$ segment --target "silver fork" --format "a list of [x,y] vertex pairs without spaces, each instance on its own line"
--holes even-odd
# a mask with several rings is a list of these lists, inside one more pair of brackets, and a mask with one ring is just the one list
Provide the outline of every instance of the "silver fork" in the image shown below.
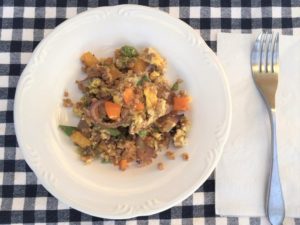
[[278,161],[276,134],[276,115],[275,96],[278,84],[279,64],[279,49],[278,45],[279,41],[279,36],[277,32],[276,34],[264,32],[258,36],[252,49],[251,56],[251,65],[253,78],[257,88],[259,91],[266,105],[270,119],[271,128],[272,152],[272,164],[270,174],[266,203],[266,211],[269,222],[273,225],[278,225],[282,224],[285,216],[285,211],[284,202],[281,185],[279,174]]

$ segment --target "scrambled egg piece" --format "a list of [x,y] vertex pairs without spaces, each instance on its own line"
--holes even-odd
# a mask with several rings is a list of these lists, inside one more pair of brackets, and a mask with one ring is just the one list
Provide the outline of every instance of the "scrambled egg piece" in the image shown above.
[[146,48],[144,51],[142,56],[145,61],[151,64],[156,66],[160,69],[163,70],[166,64],[166,63],[165,59],[160,56],[160,55],[155,49],[151,48]]
[[183,147],[186,143],[186,131],[185,131],[181,129],[177,129],[175,134],[173,138],[175,148],[176,147]]
[[150,78],[151,80],[155,80],[156,78],[160,76],[160,75],[161,74],[156,71],[152,71],[154,72],[150,73]]
[[177,129],[175,134],[173,138],[175,148],[176,147],[183,147],[187,142],[187,133],[190,125],[189,122],[186,117],[184,117],[181,119],[181,123],[180,128]]
[[130,134],[134,134],[141,130],[143,127],[144,120],[142,116],[138,114],[136,114],[133,118],[132,122],[130,126],[129,131]]
[[157,102],[156,109],[156,111],[159,117],[160,117],[166,114],[168,109],[168,106],[166,100],[159,98]]
[[154,86],[146,86],[144,90],[144,94],[146,98],[146,105],[148,109],[155,107],[157,103],[157,88]]
[[113,101],[118,104],[121,104],[122,103],[122,99],[120,95],[119,94],[115,94],[114,96],[113,94]]

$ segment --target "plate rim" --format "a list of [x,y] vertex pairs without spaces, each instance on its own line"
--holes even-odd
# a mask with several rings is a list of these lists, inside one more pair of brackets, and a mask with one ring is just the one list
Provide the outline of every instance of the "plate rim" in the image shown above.
[[[219,60],[214,52],[209,48],[200,35],[200,34],[187,24],[165,12],[150,7],[130,4],[124,4],[126,5],[121,5],[101,7],[94,8],[78,14],[71,18],[66,20],[53,29],[50,34],[45,37],[38,45],[33,52],[30,59],[20,77],[17,86],[14,101],[14,123],[16,136],[20,149],[27,164],[32,170],[45,188],[55,197],[60,201],[64,203],[68,206],[90,215],[103,218],[114,219],[127,219],[142,216],[149,216],[161,212],[170,208],[181,202],[195,192],[208,178],[216,167],[216,166],[220,159],[224,149],[224,146],[228,138],[231,126],[232,114],[232,103],[228,80],[225,72]],[[205,50],[205,51],[214,62],[214,63],[218,68],[224,85],[223,86],[225,94],[225,98],[227,101],[227,108],[224,125],[225,129],[223,132],[221,143],[219,143],[219,153],[215,159],[213,164],[209,170],[209,173],[201,179],[195,181],[194,185],[181,194],[176,198],[168,202],[165,206],[154,209],[151,208],[137,212],[138,213],[132,212],[131,214],[119,215],[113,215],[97,213],[96,214],[86,209],[69,204],[70,201],[66,199],[41,177],[37,175],[37,171],[32,167],[32,163],[30,158],[23,149],[26,149],[19,126],[20,123],[18,117],[20,113],[20,108],[21,90],[23,89],[26,82],[26,78],[29,73],[26,73],[28,66],[32,64],[37,54],[43,47],[47,40],[51,39],[51,37],[60,31],[62,27],[72,22],[79,17],[99,11],[111,10],[114,9],[134,9],[151,11],[173,19],[174,21],[187,29],[197,37],[197,41],[200,41],[201,45]]]

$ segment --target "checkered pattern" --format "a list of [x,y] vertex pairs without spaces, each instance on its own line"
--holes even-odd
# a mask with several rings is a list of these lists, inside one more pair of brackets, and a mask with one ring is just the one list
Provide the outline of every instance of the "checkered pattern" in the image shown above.
[[[221,31],[232,32],[250,32],[254,30],[271,29],[287,34],[300,34],[300,0],[265,0],[261,1],[239,0],[165,0],[161,1],[155,0],[134,0],[130,1],[120,0],[85,1],[77,0],[40,0],[36,1],[32,0],[0,0],[0,147],[0,224],[46,223],[73,224],[85,223],[102,224],[193,224],[219,225],[259,224],[265,222],[258,218],[224,218],[215,216],[214,195],[214,179],[213,175],[189,198],[171,209],[149,217],[141,217],[125,221],[113,221],[89,216],[68,207],[49,194],[39,182],[34,174],[24,161],[16,140],[13,121],[13,102],[16,86],[20,75],[30,57],[33,50],[42,38],[64,20],[90,8],[107,5],[126,4],[141,4],[159,8],[182,20],[190,25],[198,31],[212,49],[216,50],[216,34]],[[300,224],[300,220],[287,220],[285,224]]]

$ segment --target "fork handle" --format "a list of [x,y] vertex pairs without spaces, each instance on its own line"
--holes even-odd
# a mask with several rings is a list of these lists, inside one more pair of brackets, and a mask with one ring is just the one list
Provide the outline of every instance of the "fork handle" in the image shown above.
[[280,178],[279,174],[278,157],[277,147],[276,130],[276,115],[275,110],[270,110],[269,115],[270,113],[270,117],[272,132],[272,164],[270,173],[270,177],[268,189],[267,202],[267,215],[269,220],[272,225],[281,225],[284,219],[285,215],[285,209]]

